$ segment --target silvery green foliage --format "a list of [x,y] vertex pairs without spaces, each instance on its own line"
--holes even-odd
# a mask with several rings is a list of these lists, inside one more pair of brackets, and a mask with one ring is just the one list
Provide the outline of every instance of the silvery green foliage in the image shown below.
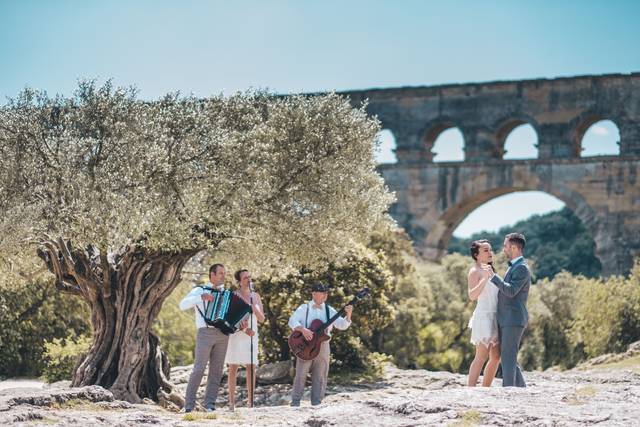
[[49,97],[44,93],[27,89],[0,110],[0,253],[7,257],[35,249],[28,244],[59,237],[70,239],[76,248],[91,244],[105,252],[113,252],[134,244],[156,251],[178,251],[195,248],[224,250],[249,257],[259,257],[265,263],[291,261],[310,264],[327,257],[338,257],[363,239],[378,221],[382,221],[391,198],[375,168],[373,147],[378,124],[361,109],[354,109],[340,95],[279,97],[260,92],[239,93],[233,96],[201,99],[170,94],[155,102],[139,101],[134,89],[114,88],[109,81],[101,87],[90,81],[80,83],[73,97]]

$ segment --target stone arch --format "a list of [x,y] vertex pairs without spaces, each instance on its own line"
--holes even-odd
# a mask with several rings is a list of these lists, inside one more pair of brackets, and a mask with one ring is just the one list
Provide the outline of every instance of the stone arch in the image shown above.
[[427,124],[422,141],[422,145],[425,152],[428,153],[429,158],[432,162],[435,153],[433,151],[435,143],[439,136],[444,132],[450,129],[458,129],[462,135],[463,141],[463,145],[462,150],[464,150],[466,142],[465,133],[461,126],[457,125],[455,120],[449,117],[441,117]]
[[604,265],[603,254],[601,253],[604,249],[598,245],[599,226],[596,214],[592,208],[585,200],[582,195],[564,186],[556,186],[552,188],[529,185],[517,185],[506,187],[500,187],[477,193],[460,201],[443,212],[431,228],[425,239],[425,245],[424,256],[430,259],[437,260],[446,254],[449,242],[455,230],[466,217],[477,208],[491,200],[506,194],[525,191],[541,191],[560,199],[582,221],[596,243],[596,255]]
[[505,154],[505,144],[508,137],[514,129],[522,125],[530,125],[533,129],[538,137],[539,139],[539,126],[537,121],[533,118],[527,115],[519,114],[520,115],[510,116],[498,121],[494,124],[495,134],[495,140],[497,144],[495,148],[495,152],[498,158],[503,158]]
[[572,151],[572,155],[575,157],[581,157],[582,147],[582,141],[585,134],[592,125],[603,120],[611,120],[620,130],[620,123],[621,121],[617,114],[597,111],[590,111],[582,114],[572,120],[569,125],[570,127],[570,136]]

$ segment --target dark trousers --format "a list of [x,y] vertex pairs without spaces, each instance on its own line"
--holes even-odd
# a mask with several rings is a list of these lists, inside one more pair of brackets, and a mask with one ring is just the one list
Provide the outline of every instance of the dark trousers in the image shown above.
[[503,387],[515,386],[518,387],[526,387],[526,385],[520,368],[517,363],[517,357],[522,337],[524,331],[524,327],[514,326],[499,326],[499,330],[501,349],[501,361],[502,369]]

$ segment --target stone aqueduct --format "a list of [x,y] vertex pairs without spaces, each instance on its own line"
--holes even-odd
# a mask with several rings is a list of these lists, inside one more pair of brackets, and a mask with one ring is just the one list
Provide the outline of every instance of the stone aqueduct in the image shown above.
[[[464,218],[477,207],[498,196],[512,192],[534,190],[546,192],[560,199],[584,222],[596,242],[596,254],[601,261],[604,275],[627,273],[630,269],[634,258],[640,255],[640,122],[640,73],[623,75],[584,76],[565,78],[383,89],[344,92],[356,107],[368,100],[367,113],[377,116],[383,128],[392,131],[396,139],[397,163],[380,165],[380,170],[390,189],[396,192],[397,202],[390,212],[410,235],[418,252],[428,259],[437,259],[445,254],[452,233]],[[619,155],[580,158],[582,136],[593,123],[604,119],[612,120],[620,130]],[[511,130],[523,123],[529,123],[538,134],[538,158],[523,160],[503,160],[505,139]],[[432,149],[438,134],[451,127],[458,127],[463,135],[465,160],[461,162],[434,163]]]

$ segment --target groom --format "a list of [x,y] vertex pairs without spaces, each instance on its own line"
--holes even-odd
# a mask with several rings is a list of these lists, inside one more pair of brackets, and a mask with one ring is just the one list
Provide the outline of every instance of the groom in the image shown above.
[[509,260],[509,267],[503,279],[494,273],[491,266],[485,266],[491,280],[499,289],[497,309],[497,317],[501,348],[501,358],[503,382],[503,387],[509,386],[526,387],[522,373],[517,363],[517,357],[523,333],[528,321],[528,315],[526,304],[531,283],[531,274],[523,254],[525,243],[524,235],[517,233],[512,233],[505,236],[503,251]]

